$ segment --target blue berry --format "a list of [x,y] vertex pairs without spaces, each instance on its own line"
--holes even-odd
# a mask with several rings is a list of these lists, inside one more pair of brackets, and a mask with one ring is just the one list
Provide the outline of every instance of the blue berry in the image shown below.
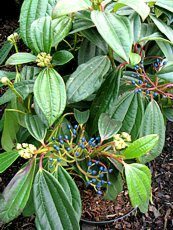
[[113,184],[109,181],[106,183],[109,185]]
[[54,158],[49,158],[49,162],[50,160],[52,163],[53,159]]
[[113,172],[113,169],[109,169],[108,172],[111,173]]
[[146,90],[146,94],[150,94],[150,91],[148,90]]
[[87,181],[86,184],[86,186],[89,186],[90,185],[90,181]]
[[83,141],[81,142],[85,142],[86,140],[86,138],[84,136],[81,140]]
[[55,141],[55,137],[50,138],[54,141]]
[[69,151],[72,149],[69,147],[67,147],[66,150]]
[[61,162],[61,159],[59,158],[57,158],[57,162]]
[[165,61],[164,60],[163,65],[166,65],[167,63],[167,61]]
[[92,175],[96,175],[97,173],[97,171],[96,170],[92,170]]
[[102,186],[101,183],[102,182],[98,182],[96,186],[98,188],[100,188]]
[[96,161],[95,164],[97,165],[101,162],[98,161]]
[[92,173],[92,170],[90,169],[88,169],[88,173]]
[[134,86],[136,83],[133,79],[131,82]]
[[95,141],[94,140],[94,138],[92,138],[88,141],[91,142]]
[[94,147],[97,145],[95,143],[91,143],[91,146]]
[[59,135],[58,138],[60,140],[63,138],[62,135]]
[[77,129],[78,127],[78,125],[74,125],[74,129]]
[[81,154],[78,152],[75,153],[76,157],[77,157]]
[[159,93],[155,92],[153,94],[154,97],[158,96],[158,94]]
[[139,94],[141,91],[142,93],[142,89],[138,89]]
[[104,167],[103,172],[107,172],[107,169],[105,168]]
[[106,183],[106,181],[102,180],[101,179],[101,183],[102,185]]
[[100,168],[100,171],[104,171],[104,167],[102,165]]
[[69,140],[69,137],[66,135],[64,136],[66,140]]
[[68,129],[71,129],[71,125],[69,123],[67,126]]
[[94,183],[96,183],[97,179],[96,181],[96,178],[93,178],[92,181]]
[[77,133],[76,129],[73,129],[73,134],[76,135]]
[[49,165],[49,168],[53,168],[53,165]]
[[100,174],[99,177],[99,178],[103,178],[104,176],[104,174]]
[[63,144],[64,144],[64,141],[63,140],[59,140],[60,143]]
[[137,82],[140,84],[144,83],[140,80]]
[[98,190],[97,193],[98,195],[102,195],[102,191]]
[[96,137],[96,141],[100,141],[102,139],[100,137]]
[[88,166],[92,166],[92,161],[89,161],[88,164]]
[[56,146],[55,150],[56,149],[58,152],[60,150],[59,146]]

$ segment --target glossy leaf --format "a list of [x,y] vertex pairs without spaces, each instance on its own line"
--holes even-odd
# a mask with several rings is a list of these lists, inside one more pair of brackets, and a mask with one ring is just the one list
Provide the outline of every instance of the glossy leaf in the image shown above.
[[25,52],[21,53],[16,53],[9,57],[5,64],[8,65],[16,65],[23,64],[33,62],[37,61],[36,60],[36,56],[32,54],[28,53],[24,53]]
[[18,152],[14,151],[10,151],[12,152],[5,152],[0,154],[0,173],[4,172],[19,156]]
[[64,50],[60,50],[60,51],[55,52],[53,56],[53,62],[52,60],[53,65],[63,65],[67,63],[73,59],[74,58],[73,54],[68,51]]
[[136,0],[138,1],[134,0],[118,0],[118,2],[115,6],[116,8],[118,3],[119,4],[130,6],[128,7],[132,8],[142,17],[143,21],[147,18],[150,12],[150,8],[149,7],[145,2],[144,0]]
[[172,62],[168,62],[166,65],[166,66],[163,67],[157,74],[158,77],[167,81],[172,82],[173,82],[173,60]]
[[11,151],[15,146],[15,144],[17,141],[17,136],[16,136],[19,129],[19,126],[17,118],[16,113],[6,109],[4,113],[4,126],[1,141],[2,148],[7,151]]
[[91,8],[91,3],[90,1],[82,0],[59,0],[56,5],[53,11],[53,18],[56,18],[60,16],[76,12],[83,10],[85,10],[89,8],[90,6]]
[[34,159],[30,161],[28,165],[19,171],[13,178],[7,186],[3,192],[0,204],[0,220],[5,223],[7,223],[11,221],[15,218],[20,215],[26,204],[28,200],[30,193],[32,185],[35,169],[35,159]]
[[90,113],[90,117],[89,122],[91,135],[92,135],[97,131],[98,127],[98,120],[101,114],[103,113],[107,113],[112,106],[114,106],[115,102],[116,102],[118,97],[120,84],[120,80],[122,76],[122,71],[120,70],[113,70],[107,77],[105,81],[102,85],[97,94],[91,106]]
[[173,29],[161,20],[151,15],[150,16],[151,18],[160,31],[173,43]]
[[78,221],[80,221],[81,212],[82,208],[81,200],[79,191],[74,181],[67,171],[63,168],[64,167],[59,166],[54,174],[54,175],[57,179],[61,185],[69,200],[69,201],[74,209],[77,215]]
[[105,74],[107,73],[110,67],[110,62],[107,56],[98,56],[91,59],[91,60],[86,63],[79,66],[76,71],[72,74],[68,80],[66,85],[67,89],[68,103],[77,102],[85,99],[100,88],[101,84],[103,83]]
[[90,110],[82,111],[82,112],[76,109],[74,109],[74,116],[76,120],[79,124],[84,124],[88,121],[90,112]]
[[132,143],[127,147],[123,153],[123,157],[124,155],[125,159],[129,159],[138,158],[146,154],[154,148],[158,142],[159,138],[157,134],[151,134],[138,139]]
[[99,133],[101,137],[102,142],[103,141],[109,139],[115,134],[119,131],[122,125],[121,121],[115,120],[116,119],[111,119],[111,118],[108,114],[104,113],[102,113],[99,119],[98,124]]
[[111,172],[113,173],[109,174],[109,180],[111,183],[111,184],[107,186],[107,188],[106,192],[104,196],[104,199],[109,200],[115,200],[120,192],[122,191],[123,187],[123,183],[122,178],[119,172]]
[[105,55],[108,53],[106,52],[105,52],[97,46],[87,39],[84,39],[84,40],[81,45],[78,53],[78,65],[80,65],[87,62],[91,59],[96,56]]
[[132,14],[130,17],[130,21],[132,25],[133,35],[134,38],[133,39],[135,43],[139,40],[140,36],[141,28],[141,21],[140,16],[136,13]]
[[72,18],[71,18],[68,16],[64,16],[53,20],[52,22],[53,36],[53,42],[52,46],[57,46],[59,43],[60,42],[68,35],[70,30],[72,26]]
[[132,91],[133,92],[127,92],[120,96],[119,97],[117,101],[110,107],[108,112],[113,119],[122,121],[122,125],[121,130],[122,131],[126,132],[132,135],[132,139],[134,140],[138,137],[139,133],[139,128],[141,124],[142,119],[144,112],[144,108],[142,98],[140,94],[136,94]]
[[60,184],[50,173],[44,170],[40,170],[37,174],[34,183],[34,199],[36,214],[36,216],[38,219],[40,226],[41,229],[53,230],[68,229],[74,229],[78,230],[79,229],[79,225],[77,215],[69,201],[69,199],[64,191],[63,187]]
[[140,164],[134,163],[132,164],[125,164],[125,173],[128,190],[131,202],[133,207],[139,207],[139,208],[147,203],[150,198],[151,194],[151,175],[150,171],[147,166]]
[[40,119],[37,115],[32,115],[28,114],[26,115],[25,116],[25,123],[26,127],[29,132],[34,138],[42,143],[44,143],[44,139],[46,135],[47,131],[47,129]]
[[138,64],[141,60],[141,56],[139,54],[135,53],[132,53],[131,51],[130,56],[130,64],[133,66]]
[[5,61],[13,46],[10,42],[6,41],[3,45],[0,50],[0,65],[2,65]]
[[148,105],[145,112],[142,123],[140,136],[145,136],[151,134],[157,134],[159,137],[159,141],[157,145],[146,155],[142,156],[140,159],[141,162],[144,163],[148,162],[159,156],[162,151],[164,145],[165,139],[165,128],[164,119],[160,109],[159,106],[156,101],[152,100]]
[[164,54],[167,60],[169,61],[173,61],[173,45],[167,42],[161,41],[156,41],[157,44],[161,50]]
[[34,96],[37,103],[40,108],[45,116],[48,122],[49,126],[51,126],[55,121],[62,113],[66,105],[66,96],[65,85],[63,80],[59,74],[53,69],[45,69],[40,73],[35,82],[34,89]]
[[128,62],[129,62],[129,57],[132,45],[133,39],[132,33],[132,29],[129,21],[128,18],[110,13],[106,13],[97,11],[92,11],[91,16],[91,17],[99,32],[104,39],[113,50],[118,55],[123,59]]
[[172,0],[157,0],[155,4],[156,5],[161,7],[167,10],[172,12],[173,14],[173,4]]
[[32,43],[32,47],[33,47],[36,53],[44,52],[49,53],[50,53],[53,40],[53,36],[52,23],[51,17],[47,16],[48,17],[43,17],[36,20],[31,24],[30,33]]
[[57,1],[58,0],[25,0],[23,3],[21,10],[20,17],[20,34],[24,42],[30,49],[34,49],[31,38],[31,33],[30,28],[31,30],[31,25],[36,19],[47,16],[51,16],[53,7],[54,7]]

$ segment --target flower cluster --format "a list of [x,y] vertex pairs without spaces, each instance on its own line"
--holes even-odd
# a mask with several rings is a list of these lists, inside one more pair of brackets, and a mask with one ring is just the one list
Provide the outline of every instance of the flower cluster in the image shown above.
[[34,145],[26,143],[19,144],[19,142],[16,147],[16,149],[17,149],[20,156],[25,159],[29,159],[33,157],[34,153],[37,149]]
[[18,33],[14,32],[16,33],[14,33],[9,36],[8,35],[7,41],[8,41],[12,44],[14,45],[15,44],[19,41],[19,37]]
[[113,136],[114,141],[115,145],[115,149],[117,150],[121,150],[127,147],[129,142],[131,142],[131,137],[128,133],[124,132],[120,133],[122,134],[117,134]]
[[37,61],[37,66],[42,67],[47,67],[51,66],[51,63],[52,59],[51,55],[44,52],[42,52],[37,55],[36,63]]

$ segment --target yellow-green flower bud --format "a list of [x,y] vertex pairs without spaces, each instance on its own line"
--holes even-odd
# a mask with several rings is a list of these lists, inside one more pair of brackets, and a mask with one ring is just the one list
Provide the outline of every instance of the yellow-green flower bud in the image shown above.
[[34,153],[37,149],[34,145],[26,143],[19,144],[19,142],[16,147],[17,150],[19,150],[18,152],[21,157],[25,159],[29,159],[33,157]]
[[8,41],[12,44],[14,44],[19,41],[19,37],[18,33],[14,32],[16,33],[14,33],[9,36],[8,35],[7,41]]
[[131,135],[127,134],[129,133],[123,132],[122,131],[121,136],[125,141],[130,142],[131,142]]
[[2,77],[0,80],[3,85],[9,85],[7,84],[11,81],[6,77]]
[[37,66],[42,67],[47,67],[51,66],[52,57],[50,56],[51,55],[44,52],[41,52],[41,53],[37,55],[37,60],[36,58]]

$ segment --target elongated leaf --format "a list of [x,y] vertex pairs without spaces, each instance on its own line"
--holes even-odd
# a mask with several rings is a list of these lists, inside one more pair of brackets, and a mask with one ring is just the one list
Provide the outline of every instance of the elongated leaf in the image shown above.
[[10,42],[6,41],[3,45],[0,50],[0,65],[2,65],[5,61],[13,46]]
[[31,33],[30,28],[31,30],[31,24],[37,19],[46,16],[51,16],[53,7],[54,7],[57,1],[58,0],[25,0],[23,3],[21,10],[20,17],[20,33],[22,38],[24,42],[30,49],[34,49],[31,38]]
[[172,82],[173,82],[173,60],[172,62],[168,62],[166,65],[166,66],[163,67],[157,74],[158,77],[167,81]]
[[147,18],[150,12],[150,8],[149,7],[145,2],[144,0],[137,0],[139,1],[133,0],[118,0],[118,2],[115,6],[115,7],[119,7],[116,5],[119,4],[130,6],[128,7],[132,8],[142,17],[143,21]]
[[64,16],[53,20],[52,22],[53,36],[53,42],[52,46],[57,46],[59,43],[60,42],[68,35],[70,30],[72,26],[72,18],[71,18],[68,16]]
[[138,139],[129,145],[123,153],[123,157],[124,155],[126,159],[129,159],[138,158],[146,154],[153,149],[153,148],[158,142],[159,138],[157,134],[151,134]]
[[91,29],[84,30],[80,32],[83,36],[87,38],[88,40],[101,49],[104,53],[105,54],[109,53],[108,52],[108,47],[105,41],[104,40],[95,28],[89,28]]
[[40,170],[37,174],[35,179],[34,186],[34,199],[36,214],[36,216],[38,219],[41,229],[53,230],[70,229],[74,229],[78,230],[79,228],[78,217],[77,219],[76,213],[73,208],[69,201],[69,200],[63,188],[57,180],[48,172],[44,170]]
[[141,162],[144,163],[148,162],[159,156],[162,151],[164,145],[165,139],[165,130],[164,119],[159,107],[156,101],[152,100],[148,105],[145,112],[142,123],[140,136],[145,136],[151,134],[157,134],[159,137],[159,141],[157,145],[146,155],[142,156],[140,159]]
[[132,139],[134,139],[134,140],[138,137],[139,133],[139,128],[141,124],[142,119],[144,112],[143,103],[142,98],[140,94],[136,94],[133,92],[127,92],[119,97],[119,99],[110,107],[108,112],[113,119],[122,121],[122,125],[121,130],[122,131],[126,132],[132,135]]
[[36,60],[36,56],[32,54],[28,53],[24,53],[24,52],[22,53],[18,53],[14,54],[8,58],[7,62],[6,60],[6,65],[14,65],[23,64],[33,62],[37,61]]
[[61,185],[69,200],[77,215],[78,221],[80,221],[81,212],[82,208],[81,200],[79,191],[74,181],[67,171],[62,167],[60,165],[57,169],[56,173],[54,175],[57,179]]
[[42,143],[44,143],[44,139],[46,135],[47,129],[40,119],[37,115],[31,115],[27,114],[26,116],[25,114],[25,123],[26,127],[31,135],[37,140],[41,142]]
[[108,114],[104,113],[100,116],[98,123],[98,127],[102,142],[103,141],[109,139],[115,134],[119,131],[122,125],[122,122],[114,119],[111,119],[111,118]]
[[56,18],[60,16],[68,14],[79,11],[89,9],[87,8],[91,7],[91,3],[90,1],[82,0],[59,0],[56,5],[53,11],[53,18]]
[[[133,207],[139,207],[141,210],[143,213],[143,209],[140,208],[140,207],[145,205],[148,201],[150,199],[151,193],[151,175],[150,171],[147,167],[147,166],[140,164],[135,163],[131,164],[125,164],[125,172],[127,185],[130,198],[131,202]],[[146,209],[145,212],[147,211]]]
[[7,186],[4,191],[2,195],[2,198],[0,204],[0,220],[5,223],[8,223],[19,215],[20,215],[26,204],[28,200],[30,193],[32,185],[34,173],[35,171],[35,159],[34,159],[30,161],[28,165],[19,171],[13,178]]
[[107,188],[106,192],[104,196],[104,199],[109,200],[115,200],[119,193],[122,191],[123,187],[123,183],[122,178],[119,172],[114,172],[110,174],[109,175],[109,180],[111,183],[111,185],[108,185]]
[[163,41],[156,41],[157,44],[161,50],[164,54],[167,60],[169,61],[173,61],[173,45],[167,42]]
[[132,25],[133,34],[134,38],[133,37],[134,42],[137,42],[138,41],[140,37],[141,27],[141,21],[140,16],[136,13],[135,13],[131,15],[130,20],[130,21]]
[[172,42],[173,42],[173,29],[161,20],[151,15],[150,16],[151,18],[160,31]]
[[36,20],[31,24],[30,33],[32,43],[32,47],[33,47],[36,53],[44,52],[49,53],[50,53],[53,40],[53,36],[52,23],[51,17],[47,16],[48,17],[43,17]]
[[118,94],[119,94],[120,80],[122,76],[122,71],[120,70],[113,70],[106,79],[99,90],[91,106],[90,112],[90,116],[89,123],[91,135],[92,135],[97,131],[98,127],[98,120],[99,118],[102,113],[107,113],[112,106],[114,106],[114,105],[117,100]]
[[97,46],[91,42],[87,39],[84,39],[84,40],[81,45],[78,53],[78,65],[80,65],[87,62],[91,59],[96,56],[105,55],[108,53],[106,52],[105,52]]
[[16,113],[14,112],[9,111],[6,109],[4,113],[4,124],[2,136],[1,140],[2,148],[7,151],[11,151],[14,147],[16,142],[17,142],[17,138],[16,135],[19,129],[19,125],[17,119]]
[[53,63],[52,61],[53,65],[57,66],[55,65],[63,65],[67,63],[74,58],[73,54],[68,51],[64,50],[60,50],[60,51],[55,52],[53,56]]
[[84,124],[88,121],[90,112],[89,110],[83,111],[82,112],[76,109],[74,109],[74,116],[76,120],[79,124]]
[[153,24],[142,23],[141,26],[141,30],[140,37],[137,42],[141,41],[139,42],[143,44],[141,45],[144,45],[148,42],[144,40],[144,41],[141,39],[146,38],[151,36],[155,33],[158,32],[157,27]]
[[107,13],[96,11],[92,11],[91,16],[91,17],[99,32],[104,39],[114,51],[119,56],[126,61],[129,62],[129,57],[133,41],[132,30],[130,23],[130,21],[126,17],[115,15],[111,13]]
[[161,7],[167,10],[172,12],[173,14],[173,4],[172,0],[157,0],[155,4],[156,5]]
[[21,79],[24,80],[30,80],[34,79],[40,72],[41,70],[42,69],[37,67],[31,66],[29,66],[25,65],[22,69],[21,74],[20,72],[21,76]]
[[18,152],[14,151],[10,151],[12,152],[7,152],[0,154],[0,173],[4,172],[19,156]]
[[63,80],[59,74],[53,69],[46,69],[41,72],[40,73],[35,82],[34,89],[34,96],[37,103],[40,108],[45,116],[47,120],[49,125],[51,126],[55,121],[62,113],[66,105],[66,96],[65,85]]
[[110,62],[107,56],[98,56],[91,59],[91,60],[86,63],[79,66],[76,71],[72,74],[68,80],[66,85],[67,89],[68,103],[77,102],[85,99],[93,93],[98,90],[103,82],[105,74],[107,73],[110,67]]

